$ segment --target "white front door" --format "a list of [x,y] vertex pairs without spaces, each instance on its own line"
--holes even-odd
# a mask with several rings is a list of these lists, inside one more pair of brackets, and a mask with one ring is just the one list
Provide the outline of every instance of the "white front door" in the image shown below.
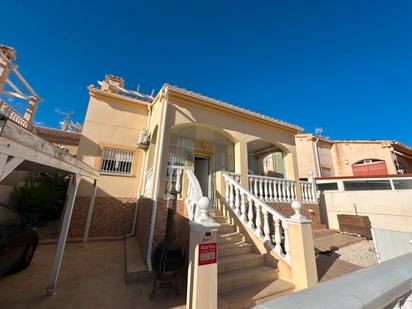
[[209,196],[209,187],[210,163],[209,165],[210,160],[208,158],[202,157],[195,157],[194,168],[194,172],[199,182],[200,186],[202,190],[203,196]]

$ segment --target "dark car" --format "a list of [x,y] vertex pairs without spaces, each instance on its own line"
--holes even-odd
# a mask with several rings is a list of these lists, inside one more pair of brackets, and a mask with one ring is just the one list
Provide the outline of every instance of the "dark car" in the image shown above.
[[31,261],[38,243],[38,235],[36,231],[33,227],[28,226],[22,216],[13,208],[2,205],[0,205],[0,276],[1,276],[7,273],[20,271],[28,267]]

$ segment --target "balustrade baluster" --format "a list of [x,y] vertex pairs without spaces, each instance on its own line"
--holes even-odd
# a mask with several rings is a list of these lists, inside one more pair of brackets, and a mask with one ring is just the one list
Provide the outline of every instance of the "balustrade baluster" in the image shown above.
[[236,186],[235,189],[235,213],[239,215],[240,215],[240,193],[238,188]]
[[[260,238],[264,237],[263,236],[262,228],[261,211],[261,207],[259,204],[255,204],[256,214],[256,227],[255,231]],[[251,198],[249,201],[249,205],[252,205],[253,202]]]
[[272,191],[273,184],[273,180],[269,180],[268,182],[269,192],[268,190],[269,194],[269,201],[273,201],[273,189]]
[[254,183],[254,190],[253,194],[256,196],[258,196],[258,179],[256,178],[252,178]]
[[258,179],[259,183],[259,198],[262,200],[264,200],[263,187],[263,181],[262,179]]
[[242,192],[241,195],[241,220],[244,222],[246,222],[246,205],[245,196]]
[[226,202],[229,202],[229,194],[230,196],[229,189],[229,182],[225,177],[224,179],[226,184],[225,195]]
[[268,186],[268,180],[266,179],[262,180],[264,181],[264,197],[265,201],[269,201]]
[[275,229],[275,233],[274,237],[275,243],[275,249],[276,247],[279,251],[280,253],[281,246],[281,242],[280,225],[280,219],[276,218],[278,219],[274,219]]
[[295,200],[296,199],[295,188],[296,182],[292,181],[291,184],[291,201]]
[[230,208],[234,209],[234,192],[232,183],[230,183],[229,186],[229,195],[230,193],[229,200],[229,204]]
[[286,185],[284,180],[282,180],[282,200],[286,202],[287,201],[286,196]]
[[274,200],[275,202],[279,201],[278,194],[278,181],[276,180],[274,180]]
[[310,183],[308,183],[308,198],[307,202],[310,203],[311,203],[312,199],[312,188]]
[[304,182],[300,182],[301,190],[302,197],[302,201],[305,202],[305,191],[304,186],[305,186]]
[[311,183],[309,184],[309,188],[310,196],[309,203],[316,203],[316,197],[313,183]]
[[169,193],[171,191],[173,186],[172,182],[173,170],[174,172],[173,168],[169,167],[167,168],[168,174],[168,178],[167,189]]
[[253,193],[253,178],[249,176],[249,191]]
[[288,227],[287,223],[283,222],[282,221],[282,225],[284,232],[284,244],[285,252],[286,256],[288,256],[290,251],[289,243],[288,232]]
[[250,203],[248,206],[248,225],[253,231],[254,227],[254,221],[253,223],[254,216],[253,207],[253,203]]
[[176,191],[180,193],[181,187],[181,181],[182,169],[177,169],[176,174]]
[[270,229],[269,224],[268,211],[265,209],[263,209],[262,212],[263,212],[264,226],[263,230],[264,232],[264,241],[266,241],[270,240]]
[[290,183],[289,181],[285,181],[286,191],[286,199],[289,203],[290,199]]
[[306,199],[305,197],[305,202],[308,202],[309,196],[308,184],[306,182],[305,185],[305,195]]

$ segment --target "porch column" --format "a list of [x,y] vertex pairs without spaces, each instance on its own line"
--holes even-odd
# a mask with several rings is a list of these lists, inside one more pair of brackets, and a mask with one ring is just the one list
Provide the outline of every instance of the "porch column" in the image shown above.
[[53,295],[57,282],[62,260],[67,237],[74,205],[76,195],[79,182],[80,182],[81,176],[77,174],[73,174],[71,178],[68,190],[63,222],[60,233],[57,245],[56,253],[53,262],[53,264],[49,282],[46,292],[47,296]]
[[293,282],[297,291],[303,289],[316,285],[318,281],[313,239],[311,224],[311,221],[305,218],[301,213],[301,209],[302,207],[300,202],[295,201],[291,203],[295,213],[292,217],[286,220],[287,224],[290,250],[290,256]]
[[249,184],[248,183],[248,158],[247,143],[243,141],[241,141],[235,144],[235,172],[240,174],[240,184],[246,189],[248,189]]
[[296,200],[302,202],[303,202],[302,195],[301,186],[299,180],[297,156],[296,150],[292,151],[286,155],[286,160],[287,178],[290,179],[294,179],[296,182]]

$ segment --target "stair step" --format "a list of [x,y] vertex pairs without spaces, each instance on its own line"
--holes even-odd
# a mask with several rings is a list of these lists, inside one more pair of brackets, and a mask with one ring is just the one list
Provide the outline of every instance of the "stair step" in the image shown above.
[[226,256],[219,256],[218,265],[218,272],[224,274],[222,273],[234,271],[239,269],[243,269],[247,268],[260,266],[264,265],[264,256],[260,254],[256,253],[246,253],[246,254]]
[[268,301],[273,298],[281,296],[288,293],[293,292],[294,286],[292,283],[281,279],[276,279],[278,280],[263,282],[259,283],[242,288],[236,289],[223,293],[219,293],[218,300],[218,309],[236,309],[251,308],[258,304]]
[[228,223],[229,219],[227,217],[223,216],[217,216],[213,217],[213,220],[218,223]]
[[214,209],[210,209],[208,212],[209,216],[213,217],[212,218],[216,216],[222,216],[223,214],[222,210]]
[[250,243],[246,243],[246,242],[241,243],[237,242],[238,243],[230,243],[225,245],[219,246],[219,257],[235,255],[239,255],[248,253],[252,252],[254,246]]
[[223,293],[233,289],[242,288],[254,284],[261,283],[267,281],[272,281],[278,279],[278,271],[271,267],[263,265],[264,266],[260,266],[240,269],[232,271],[220,273],[218,277],[218,289],[219,293]]
[[219,245],[233,242],[237,242],[244,241],[244,236],[242,233],[238,232],[232,232],[224,234],[219,234],[219,238],[218,239]]
[[222,225],[221,223],[219,230],[219,234],[225,234],[233,232],[237,231],[236,230],[236,226],[228,223],[223,223]]
[[219,244],[219,250],[225,249],[232,248],[244,245],[245,244],[251,244],[247,242],[246,242],[242,240],[241,241],[225,242],[221,242],[223,243]]

